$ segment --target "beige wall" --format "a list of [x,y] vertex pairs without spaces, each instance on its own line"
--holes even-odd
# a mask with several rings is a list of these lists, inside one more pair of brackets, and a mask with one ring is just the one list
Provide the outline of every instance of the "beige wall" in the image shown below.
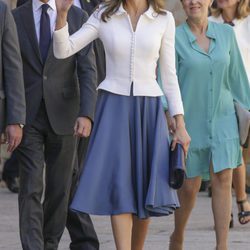
[[167,4],[167,9],[172,12],[175,18],[176,24],[177,25],[178,25],[183,22],[184,22],[186,18],[185,15],[185,14],[182,7],[181,2],[180,0],[166,0]]

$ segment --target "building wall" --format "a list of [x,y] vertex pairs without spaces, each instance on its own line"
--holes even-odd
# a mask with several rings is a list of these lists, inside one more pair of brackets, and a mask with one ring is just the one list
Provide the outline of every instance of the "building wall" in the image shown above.
[[185,21],[186,17],[182,7],[181,1],[179,0],[166,0],[167,4],[167,9],[172,12],[175,18],[176,24],[177,25],[178,25],[183,22]]

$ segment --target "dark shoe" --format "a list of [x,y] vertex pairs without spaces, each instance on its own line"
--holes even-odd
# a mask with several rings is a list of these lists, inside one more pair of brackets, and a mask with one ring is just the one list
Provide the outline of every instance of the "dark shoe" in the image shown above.
[[250,194],[250,186],[246,185],[246,193],[249,194]]
[[234,226],[233,213],[231,213],[231,217],[229,225],[229,228],[233,228]]
[[202,181],[199,192],[203,192],[207,191],[208,188],[210,184],[210,181]]
[[5,178],[5,182],[7,186],[7,187],[10,191],[14,193],[18,193],[19,191],[19,183],[17,178],[7,178],[6,180]]
[[211,199],[212,195],[212,189],[210,185],[208,188],[208,197],[210,197]]
[[244,210],[244,206],[243,204],[247,202],[247,199],[241,201],[237,201],[237,203],[240,207],[240,212],[238,213],[238,217],[239,223],[243,225],[248,223],[249,222],[250,222],[250,221],[246,221],[245,222],[246,217],[250,216],[250,211],[246,211]]

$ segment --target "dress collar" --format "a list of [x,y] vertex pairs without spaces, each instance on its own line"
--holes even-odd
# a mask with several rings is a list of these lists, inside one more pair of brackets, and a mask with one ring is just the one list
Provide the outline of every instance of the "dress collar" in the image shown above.
[[[192,32],[188,24],[187,23],[186,21],[183,25],[184,30],[187,35],[190,42],[192,43],[197,40],[195,36]],[[216,39],[215,31],[214,30],[213,23],[209,21],[208,22],[208,28],[207,26],[206,36],[212,39]]]

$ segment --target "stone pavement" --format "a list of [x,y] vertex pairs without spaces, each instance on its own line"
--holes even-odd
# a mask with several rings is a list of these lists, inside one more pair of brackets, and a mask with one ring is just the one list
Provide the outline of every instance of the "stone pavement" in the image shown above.
[[[205,193],[200,193],[197,200],[197,204],[189,223],[186,234],[185,250],[214,250],[214,245],[215,237],[213,229],[213,223],[210,200]],[[19,239],[18,229],[17,195],[11,193],[5,188],[0,188],[0,250],[21,250]],[[173,216],[157,218],[152,219],[149,233],[145,247],[145,250],[167,250],[169,236],[173,227]],[[234,198],[233,208],[235,220],[235,227],[230,231],[229,246],[229,250],[250,250],[250,224],[245,226],[240,226],[236,218],[237,212]],[[101,250],[111,250],[115,249],[112,236],[109,218],[107,217],[92,217],[101,243]],[[59,250],[68,250],[69,238],[68,233],[65,229],[65,232],[60,243]]]

